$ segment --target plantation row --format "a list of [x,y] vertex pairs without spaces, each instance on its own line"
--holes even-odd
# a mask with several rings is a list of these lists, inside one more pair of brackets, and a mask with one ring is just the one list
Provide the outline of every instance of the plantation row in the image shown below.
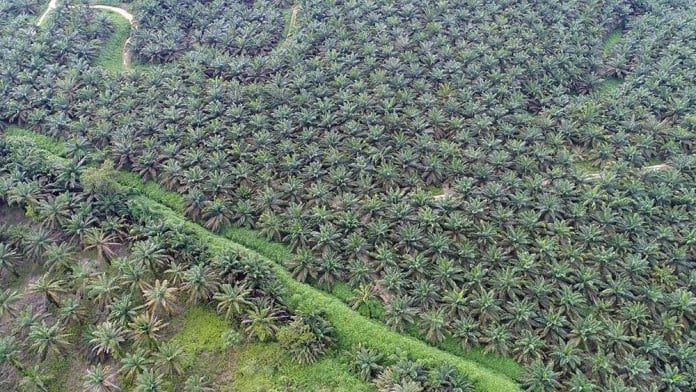
[[[533,390],[687,389],[694,384],[694,170],[694,37],[696,14],[686,1],[609,1],[600,5],[583,2],[467,1],[305,1],[294,32],[281,46],[283,4],[206,2],[133,2],[139,26],[132,45],[140,60],[163,64],[141,71],[114,75],[89,64],[90,57],[65,56],[28,49],[4,57],[0,118],[55,137],[72,139],[68,153],[75,158],[90,150],[183,196],[186,215],[215,231],[234,226],[251,228],[291,247],[296,256],[285,264],[296,278],[331,290],[342,281],[367,299],[383,301],[384,315],[375,315],[396,331],[418,331],[434,344],[452,338],[465,349],[475,347],[514,358],[528,366],[521,383]],[[55,38],[38,32],[22,18],[3,22],[9,49],[33,36],[35,49],[72,31],[94,29],[89,13],[64,10],[54,14]],[[258,32],[262,40],[230,41],[230,31]],[[640,174],[635,168],[665,162],[674,170]],[[600,94],[603,78],[618,77],[618,89]],[[624,34],[614,46],[604,48],[603,39],[617,29]],[[599,182],[584,182],[586,170],[600,170]]]
[[[3,171],[0,177],[0,200],[27,211],[39,224],[32,228],[0,225],[0,269],[5,283],[31,265],[34,272],[45,272],[21,292],[9,287],[0,295],[0,328],[4,336],[0,341],[2,385],[11,389],[31,385],[43,391],[50,383],[39,363],[57,360],[82,339],[90,346],[85,355],[92,364],[82,378],[85,390],[116,390],[119,384],[132,387],[137,391],[151,391],[174,387],[194,391],[204,387],[193,363],[177,343],[160,340],[169,318],[182,312],[184,306],[213,303],[220,314],[245,333],[246,339],[264,341],[277,339],[295,362],[312,363],[337,344],[349,350],[350,365],[365,382],[374,379],[376,388],[386,391],[402,385],[432,391],[453,389],[473,390],[473,384],[459,372],[460,361],[406,339],[397,338],[369,322],[353,324],[361,318],[329,298],[294,282],[285,272],[254,253],[211,234],[177,216],[172,211],[113,181],[119,177],[106,166],[99,168],[85,166],[86,156],[69,162],[37,148],[29,138],[15,138],[0,141]],[[472,375],[484,390],[514,390],[513,383],[467,364],[462,368]],[[224,337],[232,347],[240,341],[233,331]],[[293,316],[286,304],[287,298],[298,313]],[[337,321],[335,328],[324,317]],[[318,309],[330,310],[330,317]],[[374,342],[366,336],[380,336]],[[419,361],[412,360],[409,353],[415,354]]]

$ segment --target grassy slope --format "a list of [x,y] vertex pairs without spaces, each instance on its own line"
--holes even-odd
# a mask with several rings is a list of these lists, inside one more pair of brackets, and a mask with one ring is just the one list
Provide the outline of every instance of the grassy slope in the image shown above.
[[[477,390],[495,392],[518,391],[519,387],[512,379],[500,372],[484,366],[472,360],[468,360],[430,346],[422,341],[392,331],[383,324],[366,318],[351,309],[338,299],[308,285],[298,282],[277,262],[242,245],[227,238],[213,234],[199,225],[183,217],[180,211],[175,211],[161,202],[156,194],[151,197],[143,187],[137,187],[143,194],[133,197],[133,202],[147,209],[152,213],[173,224],[184,226],[211,246],[213,250],[221,252],[230,248],[237,249],[240,253],[268,261],[286,289],[292,309],[302,309],[313,308],[326,310],[327,316],[336,329],[341,347],[350,350],[354,345],[361,344],[373,348],[386,355],[396,352],[397,348],[407,351],[416,359],[421,360],[425,365],[435,366],[442,363],[450,363],[477,383]],[[34,133],[16,128],[8,128],[8,134],[33,138]],[[49,151],[59,151],[61,144],[45,137],[38,137],[38,147],[50,140],[53,145]],[[169,193],[160,189],[159,196]],[[281,252],[280,247],[276,246],[275,251]]]
[[114,27],[114,31],[106,41],[98,56],[95,61],[95,65],[99,66],[114,72],[118,72],[124,70],[123,61],[123,50],[125,43],[129,36],[130,28],[129,22],[121,16],[113,12],[106,10],[100,10],[103,14],[107,15]]
[[346,370],[346,366],[339,355],[326,356],[314,364],[308,365],[300,365],[293,363],[278,343],[242,343],[229,350],[225,349],[223,334],[231,329],[228,323],[220,318],[208,307],[198,306],[189,309],[180,317],[184,323],[172,339],[181,345],[188,354],[188,366],[193,373],[207,376],[222,391],[285,390],[291,387],[309,391],[326,391],[345,392],[374,391],[373,387],[361,381]]

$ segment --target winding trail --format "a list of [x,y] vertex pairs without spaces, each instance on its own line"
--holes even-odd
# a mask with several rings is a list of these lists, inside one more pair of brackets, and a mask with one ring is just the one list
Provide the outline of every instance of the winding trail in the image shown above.
[[[93,9],[98,9],[113,12],[125,18],[133,29],[137,28],[137,23],[133,15],[126,10],[121,8],[107,5],[94,4],[86,6]],[[50,0],[46,10],[44,12],[40,17],[36,24],[38,26],[42,25],[49,13],[57,8],[58,0]],[[131,54],[128,50],[128,44],[130,41],[130,37],[125,41],[122,53],[123,63],[124,68],[129,69],[131,61]]]
[[50,0],[50,1],[47,8],[44,12],[40,17],[36,24],[38,26],[40,26],[44,21],[47,16],[50,12],[51,11],[57,8],[57,0]]
[[297,3],[292,6],[292,12],[287,34],[288,38],[291,35],[292,31],[295,26],[296,25],[298,12],[300,8],[300,5],[301,4]]

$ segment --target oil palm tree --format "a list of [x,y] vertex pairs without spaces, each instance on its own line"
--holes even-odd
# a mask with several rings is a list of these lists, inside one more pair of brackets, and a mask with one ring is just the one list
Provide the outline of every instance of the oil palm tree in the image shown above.
[[160,345],[157,351],[153,352],[153,358],[155,366],[158,371],[171,376],[175,374],[180,376],[180,375],[184,374],[184,369],[186,361],[186,354],[181,346],[174,342],[165,342]]
[[242,322],[248,337],[252,339],[255,338],[262,342],[264,342],[273,339],[278,328],[276,324],[278,319],[277,314],[272,305],[257,302],[253,304],[251,308],[247,312]]
[[170,287],[169,283],[166,279],[162,281],[156,279],[153,285],[146,284],[142,291],[145,301],[145,306],[151,314],[158,315],[165,313],[170,316],[172,312],[176,307],[176,294],[178,289],[174,287]]
[[138,315],[132,321],[128,323],[129,332],[133,339],[134,347],[151,348],[159,346],[159,339],[161,331],[167,324],[158,319],[156,315],[153,315],[147,312]]
[[111,260],[115,254],[114,247],[119,245],[114,234],[107,233],[100,229],[96,228],[90,228],[85,231],[83,239],[84,251],[95,250],[97,254],[97,259],[100,263],[104,259],[109,265]]
[[159,392],[164,391],[165,384],[163,380],[163,376],[157,373],[152,369],[147,369],[142,373],[137,376],[134,386],[134,392]]
[[4,243],[0,243],[0,271],[7,271],[11,273],[16,277],[19,277],[19,274],[16,269],[17,254],[14,250]]
[[113,357],[117,358],[120,356],[122,345],[125,340],[125,330],[109,321],[105,321],[96,326],[90,333],[91,338],[88,343],[92,346],[91,352],[103,359],[109,357]]
[[82,377],[84,390],[91,392],[108,392],[119,391],[120,389],[116,383],[115,374],[111,372],[111,368],[108,366],[104,366],[101,364],[97,364],[97,365],[90,367]]
[[147,351],[143,348],[136,348],[124,354],[120,361],[119,375],[120,373],[126,381],[131,382],[138,378],[136,377],[146,371],[150,366],[154,364],[153,361]]
[[44,361],[49,353],[53,353],[57,355],[62,355],[63,351],[71,344],[67,339],[71,336],[63,332],[62,326],[58,323],[48,326],[44,320],[39,324],[31,326],[28,336],[31,348],[35,351],[41,362]]
[[35,282],[29,285],[29,290],[35,293],[42,294],[48,303],[52,304],[59,308],[61,307],[61,297],[66,291],[66,283],[62,280],[55,280],[47,273],[38,278]]
[[232,316],[244,314],[250,305],[252,304],[249,299],[252,292],[245,284],[240,285],[236,282],[235,285],[225,284],[221,285],[218,292],[214,294],[213,299],[218,302],[217,307],[217,312],[224,315],[227,320],[231,320]]

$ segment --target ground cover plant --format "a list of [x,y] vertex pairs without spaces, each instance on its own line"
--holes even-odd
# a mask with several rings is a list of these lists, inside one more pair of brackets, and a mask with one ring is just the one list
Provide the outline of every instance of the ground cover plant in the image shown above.
[[[147,67],[129,72],[108,72],[94,60],[109,32],[97,25],[97,12],[63,1],[45,25],[37,29],[32,20],[43,8],[42,4],[12,0],[0,25],[2,31],[0,117],[6,126],[21,126],[51,137],[67,140],[70,154],[89,152],[131,175],[129,182],[153,181],[148,192],[189,219],[245,245],[269,250],[264,255],[285,266],[295,279],[326,291],[390,328],[466,358],[470,353],[488,353],[518,361],[525,371],[504,370],[528,390],[694,390],[695,336],[694,150],[696,78],[696,10],[688,0],[547,1],[373,1],[309,0],[297,3],[261,1],[135,1],[128,5],[138,21],[128,46]],[[371,358],[382,354],[364,346],[354,353]],[[386,388],[376,371],[367,374],[377,388]],[[288,10],[296,21],[291,31],[287,25]],[[424,380],[394,378],[405,384]],[[262,237],[285,247],[264,244]],[[397,354],[388,367],[403,360]]]

